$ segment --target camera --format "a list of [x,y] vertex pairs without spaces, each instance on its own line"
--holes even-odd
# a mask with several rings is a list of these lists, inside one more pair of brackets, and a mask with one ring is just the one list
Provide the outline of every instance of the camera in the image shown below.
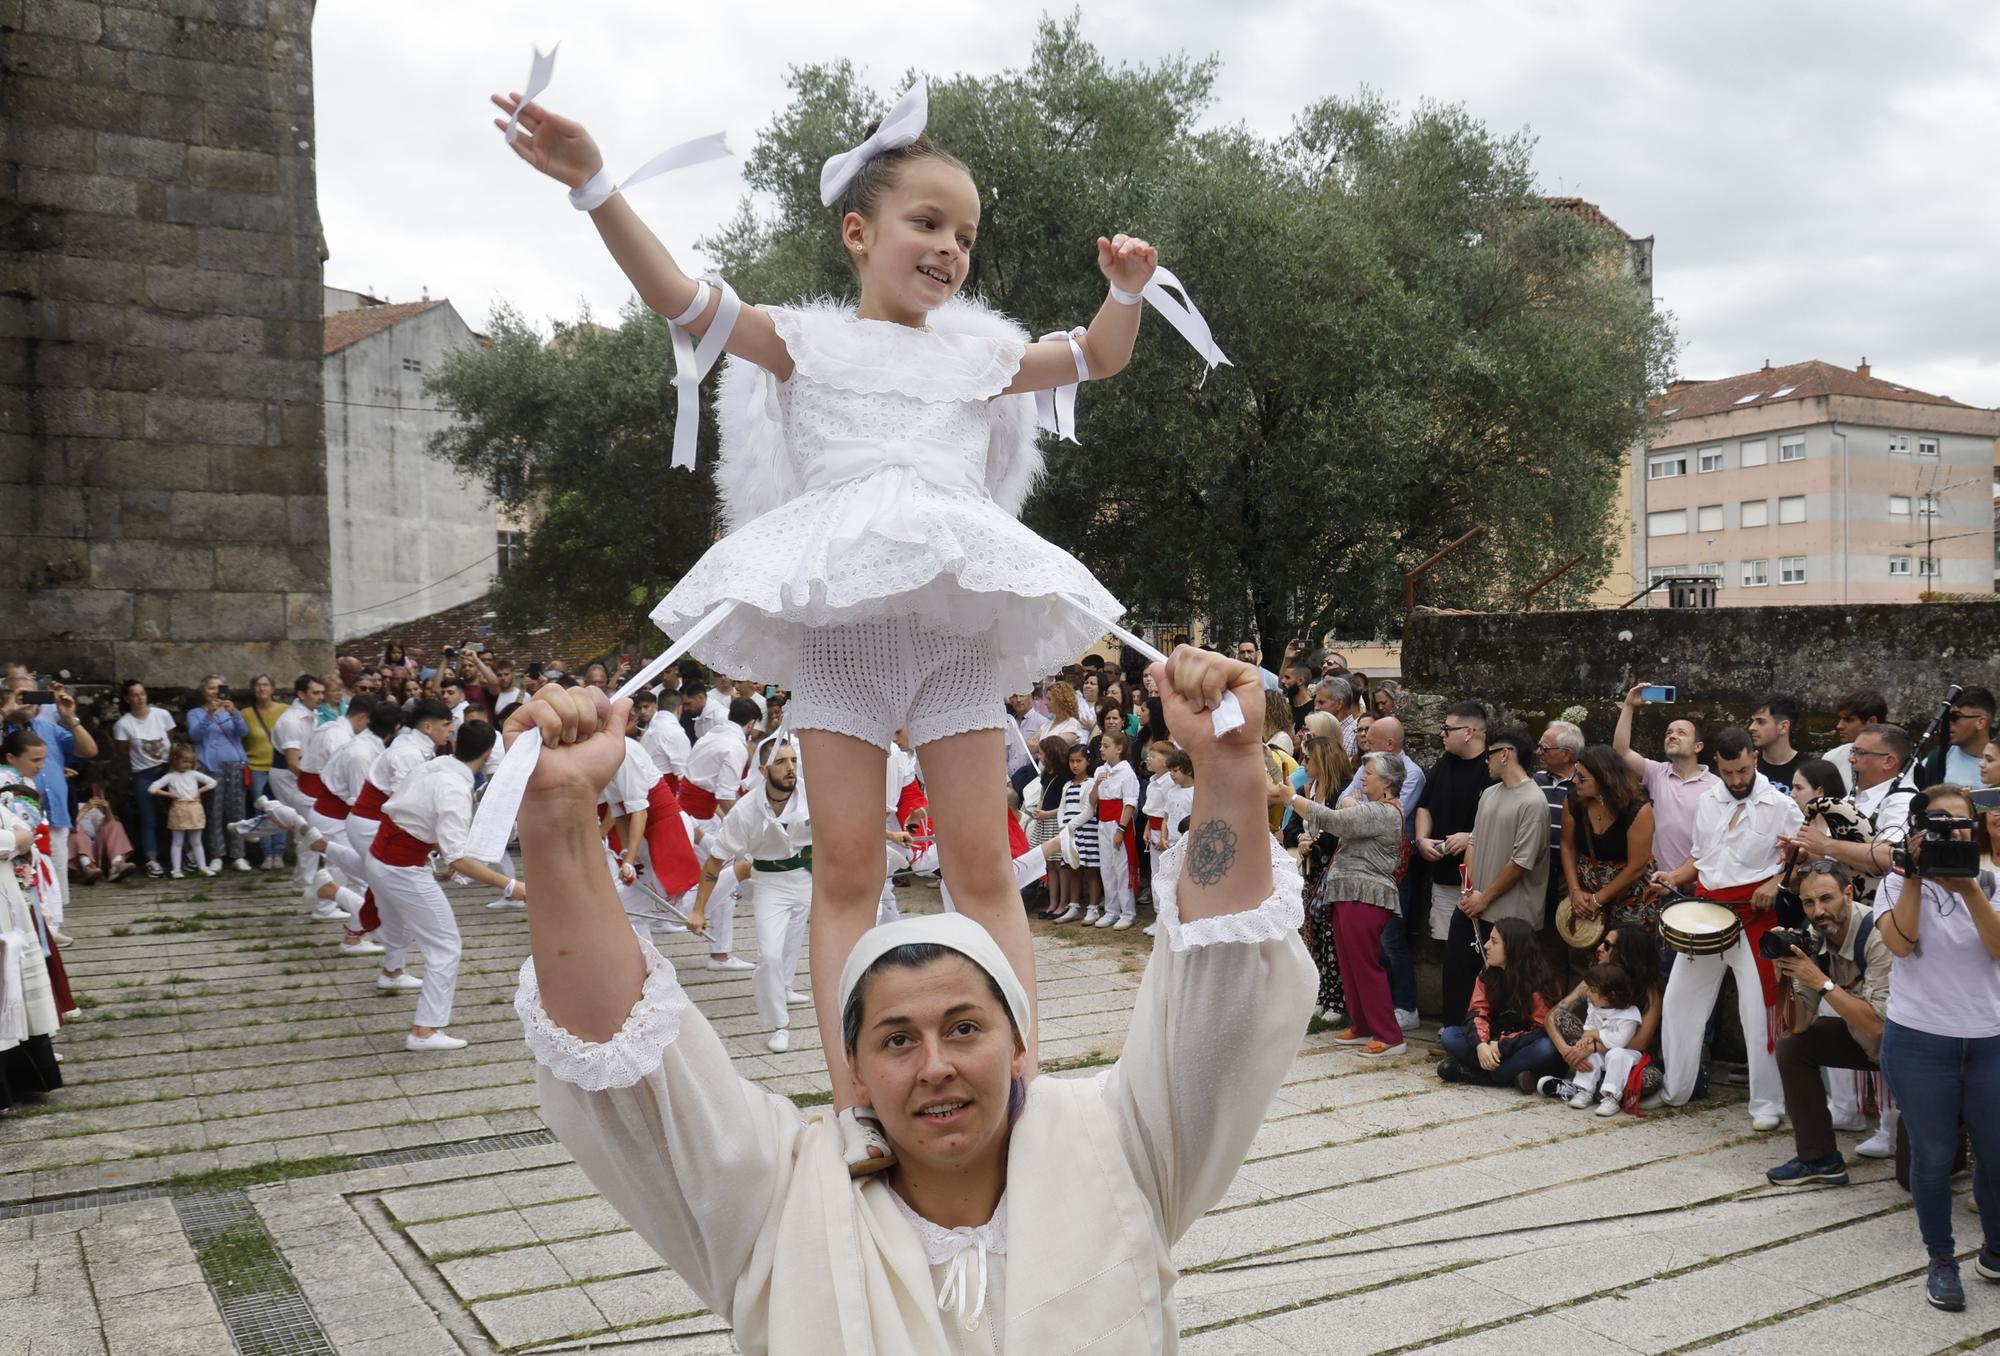
[[[1934,878],[1972,878],[1977,876],[1980,865],[1980,851],[1975,841],[1956,839],[1956,832],[1970,832],[1975,825],[1970,819],[1929,811],[1929,792],[1920,792],[1911,799],[1906,841],[1893,850],[1894,866],[1906,875]],[[1913,841],[1921,843],[1921,857],[1911,855],[1907,844]]]
[[1817,932],[1807,929],[1775,927],[1763,933],[1758,942],[1759,954],[1765,959],[1773,961],[1792,957],[1793,947],[1809,956],[1818,953],[1820,941]]

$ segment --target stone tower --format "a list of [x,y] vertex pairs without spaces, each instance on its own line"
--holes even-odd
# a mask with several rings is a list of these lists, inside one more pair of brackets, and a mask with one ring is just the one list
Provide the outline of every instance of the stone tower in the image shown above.
[[325,671],[332,659],[321,371],[321,236],[316,206],[310,0],[0,0],[0,656],[90,681],[134,675],[165,686],[189,685],[212,669],[242,685],[254,671],[273,671],[282,691],[299,670]]

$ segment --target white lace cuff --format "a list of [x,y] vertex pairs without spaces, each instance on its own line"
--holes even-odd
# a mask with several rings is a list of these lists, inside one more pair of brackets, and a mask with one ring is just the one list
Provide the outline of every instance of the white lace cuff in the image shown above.
[[1158,921],[1164,929],[1172,951],[1178,952],[1219,943],[1260,943],[1278,940],[1298,930],[1303,922],[1303,880],[1295,864],[1274,839],[1267,839],[1271,856],[1272,886],[1270,894],[1254,908],[1183,923],[1178,913],[1177,892],[1182,866],[1190,839],[1185,836],[1161,856],[1154,875],[1153,891]]
[[688,1000],[671,966],[646,939],[638,939],[649,970],[640,996],[619,1031],[608,1042],[589,1043],[556,1025],[543,1010],[533,959],[523,961],[514,1007],[524,1026],[525,1042],[538,1062],[560,1079],[588,1093],[631,1086],[659,1068],[664,1050],[676,1039]]

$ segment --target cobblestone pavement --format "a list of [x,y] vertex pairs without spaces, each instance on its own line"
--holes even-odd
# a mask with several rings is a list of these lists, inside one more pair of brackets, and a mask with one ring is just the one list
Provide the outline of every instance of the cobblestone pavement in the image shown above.
[[[403,1051],[410,999],[376,994],[370,960],[335,955],[333,926],[308,922],[296,895],[265,876],[78,890],[69,971],[87,1009],[61,1037],[68,1086],[44,1105],[0,1116],[0,1354],[338,1353],[348,1356],[595,1350],[686,1355],[735,1350],[721,1324],[606,1208],[541,1123],[510,996],[527,941],[523,914],[483,908],[487,894],[454,892],[467,949],[453,1031],[473,1044],[448,1056]],[[1190,1353],[1852,1351],[1926,1353],[1975,1349],[2000,1337],[2000,1291],[1968,1274],[1968,1311],[1944,1315],[1923,1303],[1915,1219],[1884,1165],[1856,1159],[1853,1187],[1782,1192],[1763,1186],[1762,1170],[1790,1153],[1788,1136],[1755,1136],[1740,1104],[1604,1122],[1538,1098],[1438,1085],[1426,1060],[1375,1065],[1334,1049],[1310,1035],[1232,1191],[1178,1247],[1183,1350]],[[1045,1060],[1076,1077],[1116,1056],[1143,956],[1137,936],[1038,937]],[[789,1054],[764,1052],[745,976],[692,966],[683,981],[731,1045],[743,1074],[810,1105],[824,1099],[826,1080],[809,1026]],[[1976,1218],[1959,1213],[1961,1247],[1977,1246]]]

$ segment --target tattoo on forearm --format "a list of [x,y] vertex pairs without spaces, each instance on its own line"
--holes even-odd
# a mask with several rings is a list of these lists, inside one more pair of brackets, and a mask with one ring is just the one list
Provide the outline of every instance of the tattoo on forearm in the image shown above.
[[1207,887],[1218,884],[1234,865],[1238,850],[1238,838],[1232,827],[1223,820],[1214,819],[1196,826],[1191,832],[1186,867],[1190,879],[1199,886]]

